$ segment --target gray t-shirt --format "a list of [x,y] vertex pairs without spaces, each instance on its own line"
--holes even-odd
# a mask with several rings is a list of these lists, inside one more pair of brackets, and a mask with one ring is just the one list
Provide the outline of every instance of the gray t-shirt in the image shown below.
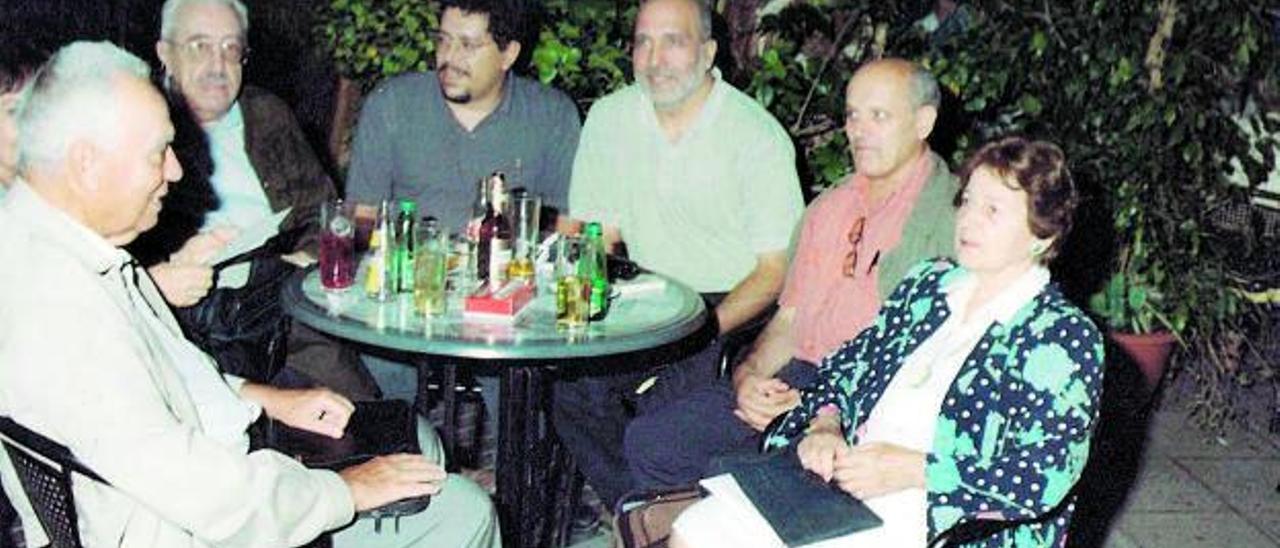
[[522,186],[541,195],[546,205],[564,212],[567,205],[567,192],[580,130],[580,115],[565,93],[513,74],[507,77],[499,107],[468,133],[449,112],[434,72],[405,74],[383,83],[366,100],[360,116],[346,188],[347,200],[369,204],[385,199],[415,198],[422,215],[436,216],[449,231],[459,231],[465,223],[476,195],[476,181],[498,169],[508,173],[509,187]]

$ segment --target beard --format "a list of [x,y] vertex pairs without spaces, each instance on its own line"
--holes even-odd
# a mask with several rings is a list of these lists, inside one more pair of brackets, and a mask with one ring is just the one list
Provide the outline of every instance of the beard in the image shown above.
[[454,67],[446,64],[438,69],[439,74],[438,79],[442,95],[447,101],[456,104],[466,104],[471,102],[473,98],[471,90],[464,87],[451,92],[449,87],[441,76],[446,73],[450,73],[461,77],[465,77],[469,76],[469,72]]
[[[658,109],[668,109],[676,107],[682,104],[698,90],[706,77],[709,69],[700,55],[698,60],[692,70],[684,74],[676,73],[669,70],[657,69],[649,70],[638,74],[637,81],[646,95]],[[674,80],[674,85],[669,89],[662,91],[654,89],[649,82],[649,77],[660,77]]]

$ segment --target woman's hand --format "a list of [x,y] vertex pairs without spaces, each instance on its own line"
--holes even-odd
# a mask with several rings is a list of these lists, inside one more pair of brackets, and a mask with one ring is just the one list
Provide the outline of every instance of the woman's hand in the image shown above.
[[925,488],[925,454],[892,444],[873,442],[854,446],[835,459],[833,479],[841,489],[862,500],[914,487]]
[[831,481],[836,468],[836,463],[846,455],[851,449],[837,430],[816,430],[806,435],[797,446],[797,454],[803,467],[817,474],[825,481]]

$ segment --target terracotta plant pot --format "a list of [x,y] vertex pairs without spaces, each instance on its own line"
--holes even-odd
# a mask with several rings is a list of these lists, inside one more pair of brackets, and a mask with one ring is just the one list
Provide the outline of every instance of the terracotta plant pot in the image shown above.
[[1162,331],[1153,333],[1138,334],[1117,332],[1111,331],[1109,336],[1131,359],[1138,367],[1146,379],[1148,389],[1153,391],[1157,388],[1165,370],[1176,339],[1171,333]]

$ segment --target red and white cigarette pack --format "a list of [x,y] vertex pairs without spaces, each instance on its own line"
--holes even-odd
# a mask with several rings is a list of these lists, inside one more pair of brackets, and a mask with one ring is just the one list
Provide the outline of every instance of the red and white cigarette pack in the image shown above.
[[491,288],[490,284],[486,284],[471,295],[465,298],[464,307],[464,316],[487,320],[506,321],[513,321],[532,299],[534,295],[534,287],[524,282],[518,281],[509,281],[494,292]]

